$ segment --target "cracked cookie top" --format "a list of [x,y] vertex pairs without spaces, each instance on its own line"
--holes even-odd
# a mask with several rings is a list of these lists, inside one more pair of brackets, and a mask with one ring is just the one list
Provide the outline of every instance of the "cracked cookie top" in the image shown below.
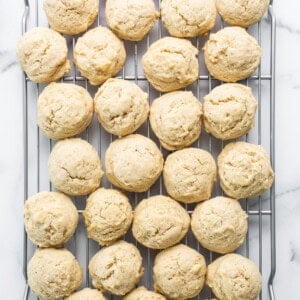
[[86,31],[89,26],[93,24],[98,14],[98,0],[44,0],[43,5],[48,21],[52,29],[64,34],[68,34],[73,35]]
[[132,209],[128,199],[122,192],[112,189],[99,188],[89,196],[86,202],[86,207],[83,213],[85,225],[87,229],[88,237],[94,239],[101,245],[108,245],[120,238],[126,233],[132,222]]
[[139,41],[143,39],[147,33],[151,30],[154,25],[156,20],[159,16],[159,12],[156,11],[155,6],[153,0],[107,0],[106,3],[105,16],[106,14],[106,20],[109,26],[113,32],[123,39],[133,41]]
[[147,247],[154,249],[164,249],[180,242],[187,232],[190,224],[190,217],[184,208],[174,200],[165,196],[157,195],[143,200],[139,203],[134,212],[134,217],[132,229],[133,234],[137,241]]
[[161,0],[161,15],[163,23],[166,28],[171,35],[177,37],[194,37],[202,35],[207,35],[208,32],[214,27],[216,19],[216,9],[214,0],[189,0],[185,1],[179,0]]
[[197,57],[198,53],[198,49],[192,45],[192,43],[188,40],[171,37],[165,37],[152,44],[142,58],[142,66],[146,77],[153,87],[159,91],[164,92],[169,92],[183,88],[191,84],[197,79],[199,71],[199,65]]
[[233,83],[228,83],[215,87],[209,94],[204,97],[203,112],[204,110],[204,125],[207,132],[220,139],[225,140],[238,138],[248,133],[255,123],[255,115],[257,107],[257,102],[253,95],[251,88],[241,84]]
[[198,295],[204,286],[206,269],[205,259],[199,252],[183,244],[180,244],[164,250],[159,253],[155,258],[153,271],[154,275],[154,289],[164,295],[169,299],[189,299]]
[[59,79],[70,70],[70,64],[67,56],[68,52],[66,41],[60,34],[51,29],[40,27],[36,27],[27,31],[18,42],[16,51],[17,57],[21,67],[27,75],[33,82],[40,83],[46,83],[55,81]]
[[55,145],[49,157],[48,164],[49,177],[54,187],[63,192],[70,195],[85,195],[91,193],[99,186],[103,173],[99,156],[95,148],[87,142],[79,138],[72,138],[59,141]]
[[93,114],[93,100],[87,91],[82,87],[74,84],[66,83],[52,83],[45,87],[38,99],[37,106],[37,114],[38,124],[40,128],[47,137],[53,139],[61,139],[73,136],[85,130],[92,120]]
[[151,127],[155,134],[159,139],[162,146],[168,150],[177,150],[189,146],[199,138],[201,132],[201,128],[202,106],[199,100],[190,92],[186,91],[179,91],[177,92],[167,93],[153,101],[150,110],[150,116],[149,118]]
[[135,84],[129,81],[114,78],[112,79],[108,79],[99,89],[94,98],[95,109],[98,119],[102,126],[110,133],[119,136],[127,135],[137,130],[147,119],[149,111],[148,94],[144,92]]
[[123,296],[123,300],[165,300],[167,299],[163,296],[159,294],[152,291],[147,290],[144,286],[140,286],[132,291],[124,297]]
[[106,175],[109,181],[115,186],[127,191],[136,192],[143,192],[150,188],[161,174],[163,167],[163,158],[162,154],[154,142],[148,138],[138,134],[132,134],[125,137],[118,139],[111,143],[106,152],[105,159]]
[[90,275],[92,279],[92,285],[101,291],[111,293],[117,295],[125,295],[133,289],[140,280],[144,272],[144,269],[142,265],[142,257],[137,247],[125,241],[118,241],[110,246],[101,248],[92,258],[90,261],[89,266]]
[[96,289],[86,288],[83,289],[70,295],[69,297],[65,298],[65,300],[106,300],[106,299],[101,292]]

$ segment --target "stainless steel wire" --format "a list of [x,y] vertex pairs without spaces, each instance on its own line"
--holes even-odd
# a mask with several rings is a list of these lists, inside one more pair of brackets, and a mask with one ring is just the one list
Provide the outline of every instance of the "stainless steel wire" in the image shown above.
[[[275,42],[276,24],[271,0],[267,16],[256,26],[252,26],[248,31],[257,38],[263,50],[263,62],[259,70],[244,82],[252,88],[257,98],[259,105],[257,116],[256,127],[243,139],[250,142],[261,144],[270,152],[270,157],[273,168],[275,168]],[[275,183],[270,191],[258,199],[246,199],[242,203],[249,216],[249,230],[245,243],[237,252],[250,258],[256,262],[263,275],[263,287],[260,299],[275,299],[273,288],[273,281],[276,269],[275,190]],[[43,85],[37,85],[31,82],[24,73],[23,82],[23,126],[24,148],[24,201],[31,195],[42,190],[52,190],[52,186],[48,179],[46,158],[51,151],[54,142],[45,138],[38,129],[35,116],[36,112],[35,104]],[[145,40],[141,42],[125,42],[128,59],[123,69],[116,77],[132,81],[137,84],[149,94],[149,105],[159,94],[149,84],[141,71],[140,58],[152,42],[167,34],[160,20]],[[78,258],[84,269],[84,280],[82,286],[91,286],[87,267],[90,259],[99,248],[95,242],[87,239],[82,221],[82,213],[86,197],[75,197],[73,200],[77,207],[80,215],[80,222],[73,239],[66,245]],[[22,19],[22,33],[26,32],[29,27],[36,26],[47,26],[39,0],[24,0],[25,7]],[[102,160],[108,144],[115,138],[104,131],[95,119],[90,127],[79,136],[94,144]],[[220,82],[209,75],[203,63],[203,56],[200,51],[199,60],[201,73],[195,83],[188,88],[201,100],[205,94],[209,93]],[[129,231],[125,236],[126,240],[137,244],[144,258],[145,273],[141,283],[151,289],[153,288],[152,269],[153,261],[157,252],[138,245]],[[32,256],[36,248],[30,241],[24,230],[23,271],[26,284],[24,295],[24,299],[37,299],[32,293],[27,283],[27,263]],[[203,132],[194,146],[210,151],[215,158],[226,144]],[[73,83],[83,86],[93,95],[96,90],[78,72],[72,62],[72,70],[60,81]],[[164,193],[163,181],[161,179],[145,193],[139,194],[129,193],[133,207],[142,199],[158,193]],[[184,241],[204,255],[208,264],[219,255],[202,248],[189,231]],[[138,132],[157,141],[147,121]],[[105,0],[99,0],[101,13],[94,26],[106,23],[103,15]],[[211,299],[213,295],[207,286],[196,299]],[[207,38],[200,37],[192,40],[195,46],[200,50]],[[71,49],[70,56],[75,45],[77,37],[67,37],[67,42]],[[218,182],[213,191],[213,196],[223,194]],[[224,22],[220,19],[213,31],[216,31],[224,26]],[[186,209],[191,214],[195,205],[187,205]],[[104,178],[103,185],[107,187],[111,187],[110,183]],[[165,157],[168,153],[159,145]],[[115,296],[108,296],[108,299],[121,299]],[[159,10],[160,1],[156,0],[156,5]]]

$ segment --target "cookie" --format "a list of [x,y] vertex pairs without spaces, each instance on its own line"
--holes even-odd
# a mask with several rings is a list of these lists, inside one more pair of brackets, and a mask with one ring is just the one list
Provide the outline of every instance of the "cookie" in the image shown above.
[[132,229],[133,235],[138,242],[149,248],[156,249],[164,249],[180,242],[186,234],[189,228],[190,222],[190,217],[184,208],[171,198],[161,195],[157,195],[141,201],[135,209]]
[[108,247],[101,248],[90,261],[89,266],[90,275],[92,279],[93,286],[99,290],[117,295],[124,295],[131,291],[139,281],[143,274],[144,270],[142,266],[142,258],[138,249],[132,244],[123,241],[119,241]]
[[154,100],[151,106],[149,119],[151,127],[153,131],[160,141],[161,145],[168,150],[177,150],[189,146],[199,138],[201,132],[201,128],[202,106],[199,100],[193,96],[192,92],[184,91],[178,91],[176,92],[168,93]]
[[76,196],[79,195],[85,195],[91,193],[99,186],[103,173],[100,160],[97,152],[95,148],[87,142],[79,138],[72,138],[70,139],[62,140],[56,143],[50,154],[48,162],[48,169],[50,180],[57,189],[67,194]]
[[113,32],[121,38],[126,40],[135,41],[139,41],[143,39],[153,27],[157,18],[159,18],[159,14],[156,10],[153,0],[107,0],[105,14],[107,23]]
[[28,264],[27,272],[28,278],[28,283],[33,293],[37,295],[41,299],[58,299],[69,295],[79,287],[82,281],[82,270],[79,264],[71,252],[64,248],[60,249],[49,248],[41,249],[38,248]]
[[98,14],[98,1],[96,0],[56,0],[44,0],[43,5],[45,13],[47,17],[48,22],[52,29],[61,33],[73,35],[86,31],[90,25],[92,25],[96,18]]
[[143,192],[149,189],[159,177],[163,168],[163,156],[154,142],[148,138],[138,134],[134,134],[118,139],[111,143],[106,152],[105,159],[106,175],[109,181],[115,186],[127,191],[134,192]]
[[214,27],[217,13],[215,3],[213,0],[189,0],[185,1],[177,0],[161,0],[161,16],[163,24],[171,35],[177,37],[195,37],[205,35]]
[[19,63],[22,69],[33,82],[40,83],[46,83],[58,80],[66,73],[70,70],[70,64],[68,58],[68,50],[66,40],[58,33],[51,29],[40,27],[36,27],[27,31],[18,42],[16,52]]
[[91,85],[99,85],[119,72],[122,68],[125,62],[126,54],[123,42],[106,27],[98,26],[99,27],[87,31],[83,36],[78,39],[74,49],[73,58],[74,56],[74,62],[82,75],[88,79]]
[[199,202],[210,198],[213,186],[216,179],[216,165],[212,156],[209,152],[196,148],[188,148],[186,149],[180,150],[173,153],[168,156],[165,162],[163,173],[164,182],[167,192],[173,199],[186,203],[190,203]]
[[93,116],[93,101],[87,90],[80,86],[74,84],[58,83],[52,83],[45,87],[39,97],[37,103],[37,119],[39,127],[46,136],[51,139],[62,139],[70,137],[80,133],[87,128],[91,121]]
[[203,288],[205,280],[206,266],[204,257],[199,253],[193,249],[183,244],[179,244],[162,251],[155,258],[153,271],[154,275],[154,286],[155,290],[163,294],[169,299],[188,299],[197,296]]
[[142,286],[135,289],[128,294],[124,297],[123,296],[123,300],[165,300],[167,299],[163,296],[157,293],[148,290],[144,287]]
[[164,92],[169,92],[183,88],[194,82],[198,77],[199,69],[199,65],[197,57],[198,53],[198,49],[192,45],[192,43],[188,40],[171,37],[165,37],[152,44],[142,58],[142,66],[146,77],[153,87],[159,91]]
[[81,290],[70,295],[69,297],[65,298],[65,300],[104,300],[106,299],[101,292],[95,289],[85,288]]
[[192,214],[191,223],[192,230],[195,236],[201,245],[203,247],[211,251],[223,254],[235,251],[244,241],[248,228],[247,215],[241,207],[240,203],[234,199],[223,197],[218,197],[205,201],[197,205]]
[[209,39],[205,44],[203,50],[205,63],[209,73],[217,79],[226,82],[235,82],[249,77],[257,68],[260,63],[261,53],[261,49],[254,37],[248,34],[244,28],[238,27],[227,27],[215,33],[210,35]]
[[48,192],[44,191],[36,194],[27,199],[24,206],[24,223],[27,234],[31,241],[41,247],[54,247],[62,245],[68,241],[73,235],[76,229],[78,222],[78,215],[77,210],[71,199],[62,193],[52,192]]
[[246,0],[238,0],[240,1],[232,0],[216,0],[216,6],[219,13],[227,24],[244,27],[248,27],[260,21],[267,10],[270,0],[254,0],[250,1]]
[[127,231],[131,224],[133,215],[131,206],[127,197],[122,193],[116,190],[111,189],[99,188],[89,196],[86,202],[86,207],[83,212],[84,220],[87,231],[88,237],[93,239],[103,246],[111,244],[124,235]]
[[261,146],[243,142],[238,142],[227,144],[218,157],[218,168],[221,186],[226,195],[235,199],[247,198],[259,196],[271,187],[274,179],[274,175],[267,152]]
[[204,114],[204,125],[207,132],[213,135],[213,136],[222,140],[226,140],[238,138],[246,134],[254,127],[255,121],[255,115],[257,107],[257,102],[253,95],[251,88],[247,87],[247,86],[235,83],[227,83],[216,87],[207,95],[204,98],[203,110]]
[[238,254],[232,254],[227,254],[218,258],[209,265],[207,269],[207,278],[206,282],[218,299],[231,300],[256,300],[261,290],[262,280],[261,275],[256,265],[250,260]]
[[138,129],[146,120],[149,113],[148,94],[142,91],[142,89],[132,82],[120,79],[108,79],[99,89],[94,98],[95,110],[99,121],[103,128],[110,133],[119,136],[124,136],[132,133]]

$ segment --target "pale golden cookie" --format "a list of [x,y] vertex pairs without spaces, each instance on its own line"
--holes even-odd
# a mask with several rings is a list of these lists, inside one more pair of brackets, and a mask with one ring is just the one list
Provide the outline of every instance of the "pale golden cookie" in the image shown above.
[[64,34],[68,34],[73,35],[86,31],[90,25],[92,25],[96,18],[98,14],[98,8],[99,0],[44,0],[43,5],[48,21],[52,29]]
[[95,289],[85,288],[81,290],[70,295],[69,297],[65,298],[65,300],[104,300],[106,299],[101,292]]
[[189,146],[199,138],[201,132],[201,128],[202,106],[199,100],[190,92],[186,91],[178,91],[176,92],[168,93],[154,100],[151,106],[149,119],[151,127],[155,134],[159,139],[162,146],[168,150],[177,150]]
[[223,197],[217,197],[206,201],[197,205],[192,215],[191,227],[194,234],[201,246],[215,252],[222,254],[232,252],[238,248],[244,241],[248,228],[247,215],[241,207],[240,203],[234,199]]
[[153,273],[154,271],[154,286],[155,290],[163,294],[169,299],[188,299],[197,296],[203,288],[205,280],[206,266],[204,257],[199,253],[193,249],[183,244],[179,244],[162,251],[157,255],[155,259]]
[[148,138],[138,134],[134,134],[118,139],[111,143],[106,152],[105,159],[106,175],[109,181],[114,185],[124,190],[134,192],[143,192],[149,189],[159,177],[163,168],[163,156],[154,142]]
[[261,289],[262,281],[261,275],[256,265],[250,260],[238,254],[227,254],[217,259],[210,264],[207,269],[207,275],[206,284],[210,287],[217,298],[223,300],[256,300]]
[[203,49],[204,53],[204,58],[206,66],[211,75],[220,80],[226,82],[235,82],[247,78],[252,75],[260,63],[261,53],[261,49],[254,37],[248,34],[244,28],[238,27],[227,27],[215,33],[210,35],[209,39],[205,44]]
[[37,295],[40,299],[49,300],[59,299],[63,297],[68,296],[79,287],[82,281],[82,270],[79,264],[71,252],[65,249],[44,248],[46,249],[37,249],[35,253],[29,262],[27,271],[28,279],[28,283],[33,293]]
[[238,138],[246,134],[254,127],[255,121],[255,115],[257,107],[257,102],[253,95],[251,88],[241,84],[233,83],[228,83],[215,87],[209,94],[204,97],[203,112],[204,110],[204,125],[207,132],[220,139],[225,140]]
[[78,222],[78,215],[77,210],[71,199],[62,193],[52,192],[48,192],[44,191],[36,194],[27,199],[24,206],[24,223],[27,234],[32,241],[40,247],[52,247],[59,246],[67,242],[73,235],[76,229]]
[[271,187],[274,179],[274,175],[267,152],[261,146],[243,142],[238,142],[227,144],[218,157],[218,168],[221,186],[226,195],[236,199],[255,197],[263,193]]
[[165,300],[167,299],[163,296],[157,293],[148,290],[144,287],[142,286],[135,289],[128,294],[124,297],[123,296],[123,300]]
[[199,71],[199,65],[197,57],[198,53],[198,49],[192,45],[192,43],[188,40],[171,37],[165,37],[152,44],[142,58],[142,64],[145,76],[154,88],[162,92],[168,92],[180,89],[185,87],[196,81]]
[[139,281],[143,274],[144,270],[142,264],[142,258],[138,249],[132,244],[122,241],[118,241],[110,246],[102,248],[91,260],[89,264],[89,269],[92,280],[93,286],[102,291],[118,295],[124,295],[131,291]]
[[185,203],[199,202],[210,198],[213,186],[216,179],[216,165],[212,156],[209,152],[196,148],[188,148],[174,152],[169,155],[166,160],[163,172],[164,184],[168,193],[172,198]]
[[139,41],[143,39],[153,27],[157,18],[159,17],[159,12],[156,11],[155,6],[153,0],[107,0],[106,3],[106,11],[105,9],[106,20],[109,26],[116,35],[123,39],[133,41]]
[[149,113],[148,94],[144,92],[141,88],[132,82],[120,79],[108,79],[99,89],[94,98],[95,110],[99,121],[104,129],[108,131],[109,133],[120,136],[124,136],[132,133],[138,129],[146,120]]
[[174,245],[181,241],[188,231],[190,223],[190,217],[184,208],[174,200],[168,197],[160,195],[157,195],[141,201],[135,209],[132,229],[133,235],[137,241],[147,247],[154,249],[164,249]]
[[70,195],[85,195],[91,193],[99,186],[103,173],[100,160],[97,152],[95,148],[87,142],[78,138],[70,138],[72,139],[67,139],[57,142],[52,151],[49,158],[48,165],[49,176],[52,183],[58,190]]
[[124,194],[116,190],[111,189],[99,188],[89,196],[86,202],[86,207],[83,213],[85,224],[87,231],[88,237],[93,239],[101,245],[108,245],[120,238],[126,233],[132,222],[132,209],[128,199]]
[[88,79],[92,85],[98,85],[104,82],[104,81],[118,73],[122,68],[125,62],[126,54],[123,42],[106,27],[98,26],[99,27],[87,31],[83,36],[78,39],[74,49],[74,62],[82,75]]
[[55,139],[64,139],[78,134],[87,128],[91,121],[93,116],[93,100],[87,91],[82,87],[74,84],[60,83],[51,83],[43,90],[38,99],[37,106],[37,119],[39,127],[48,138]]
[[214,0],[188,0],[184,1],[180,0],[161,0],[161,15],[163,24],[171,35],[177,37],[194,37],[202,35],[205,35],[214,27],[216,19],[217,12]]
[[231,25],[239,26],[244,27],[248,27],[260,21],[267,10],[270,0],[250,0],[252,1],[246,0],[216,0],[216,6],[219,13],[226,22]]
[[21,67],[32,82],[41,83],[46,83],[58,80],[66,73],[70,70],[70,64],[68,58],[68,50],[66,40],[58,33],[51,29],[40,27],[36,27],[27,31],[18,42],[16,51],[18,60]]

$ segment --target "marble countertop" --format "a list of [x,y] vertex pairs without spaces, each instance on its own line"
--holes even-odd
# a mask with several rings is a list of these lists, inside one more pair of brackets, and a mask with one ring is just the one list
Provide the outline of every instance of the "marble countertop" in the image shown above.
[[[295,0],[274,0],[274,6],[277,19],[276,64],[276,213],[277,247],[277,270],[274,285],[276,299],[285,299],[294,300],[298,299],[300,271],[300,240],[299,236],[300,226],[300,125],[298,121],[300,108],[300,75],[299,71],[300,35],[300,28],[298,12],[300,8],[300,2]],[[23,196],[22,115],[22,74],[17,64],[15,56],[15,49],[16,43],[21,33],[21,18],[23,11],[22,1],[13,0],[5,2],[5,8],[0,11],[0,84],[2,108],[0,112],[0,134],[1,138],[0,173],[1,190],[0,203],[0,239],[2,243],[0,251],[0,275],[1,299],[9,299],[14,300],[21,299],[24,291],[24,281],[22,273],[22,204],[20,200]]]

